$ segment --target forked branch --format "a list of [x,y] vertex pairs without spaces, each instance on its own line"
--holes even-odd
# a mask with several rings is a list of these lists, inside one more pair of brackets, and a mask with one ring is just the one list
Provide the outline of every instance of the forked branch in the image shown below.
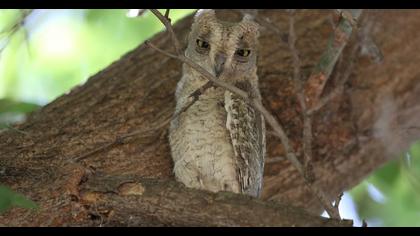
[[305,86],[305,98],[310,108],[316,106],[327,82],[333,70],[338,59],[346,45],[350,37],[354,27],[362,12],[362,9],[353,9],[351,10],[339,11],[340,16],[340,20],[334,31],[331,35],[326,49],[322,55],[317,66],[315,68],[308,80]]

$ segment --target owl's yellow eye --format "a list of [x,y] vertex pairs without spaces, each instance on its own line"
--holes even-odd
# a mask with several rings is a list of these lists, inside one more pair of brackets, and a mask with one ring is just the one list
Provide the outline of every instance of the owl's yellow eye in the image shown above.
[[197,46],[203,49],[208,49],[210,47],[209,43],[206,42],[202,40],[198,39],[195,41],[197,42]]
[[242,57],[247,57],[249,56],[251,51],[247,49],[238,49],[236,52],[236,54]]

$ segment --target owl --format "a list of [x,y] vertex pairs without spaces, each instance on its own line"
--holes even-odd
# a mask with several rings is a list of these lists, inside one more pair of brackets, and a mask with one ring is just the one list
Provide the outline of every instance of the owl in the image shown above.
[[[188,187],[202,189],[214,192],[226,191],[259,197],[261,192],[263,177],[265,149],[265,124],[263,116],[245,100],[221,87],[212,87],[201,94],[198,100],[185,111],[172,119],[169,130],[169,140],[174,167],[174,172],[176,179]],[[216,77],[247,92],[250,97],[261,100],[258,84],[257,67],[258,25],[247,14],[240,22],[234,23],[220,21],[213,10],[199,10],[195,16],[189,36],[185,56],[191,59]],[[184,64],[182,77],[178,83],[175,94],[176,102],[176,114],[192,101],[191,94],[209,81],[188,65]]]

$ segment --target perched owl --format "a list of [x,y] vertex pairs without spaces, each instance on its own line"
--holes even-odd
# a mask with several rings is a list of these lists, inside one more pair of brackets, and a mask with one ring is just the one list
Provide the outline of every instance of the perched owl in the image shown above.
[[[215,192],[220,191],[229,191],[259,197],[262,188],[265,150],[265,125],[263,116],[242,98],[220,87],[213,87],[206,90],[192,106],[171,121],[169,137],[176,179],[189,187],[203,189]],[[256,60],[257,56],[258,26],[249,16],[245,16],[240,23],[230,23],[217,20],[214,10],[199,10],[195,16],[191,31],[188,37],[188,46],[184,54],[221,80],[231,84],[247,92],[250,97],[261,100],[258,83]],[[176,93],[176,113],[191,101],[189,95],[209,81],[198,72],[184,63],[182,77],[178,83]]]

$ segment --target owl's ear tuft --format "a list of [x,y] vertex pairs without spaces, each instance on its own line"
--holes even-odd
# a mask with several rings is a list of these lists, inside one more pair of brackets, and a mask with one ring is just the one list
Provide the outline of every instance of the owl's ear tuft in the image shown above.
[[257,38],[259,35],[259,28],[260,28],[259,24],[254,21],[255,17],[253,15],[249,14],[244,14],[244,15],[241,22],[242,25],[245,26],[248,31],[249,32],[253,32]]
[[253,22],[255,18],[253,15],[249,14],[244,14],[243,18],[242,19],[243,22],[248,22],[252,21]]
[[196,13],[194,17],[194,21],[197,22],[202,19],[207,18],[207,19],[210,18],[215,18],[215,11],[211,9],[199,9]]

